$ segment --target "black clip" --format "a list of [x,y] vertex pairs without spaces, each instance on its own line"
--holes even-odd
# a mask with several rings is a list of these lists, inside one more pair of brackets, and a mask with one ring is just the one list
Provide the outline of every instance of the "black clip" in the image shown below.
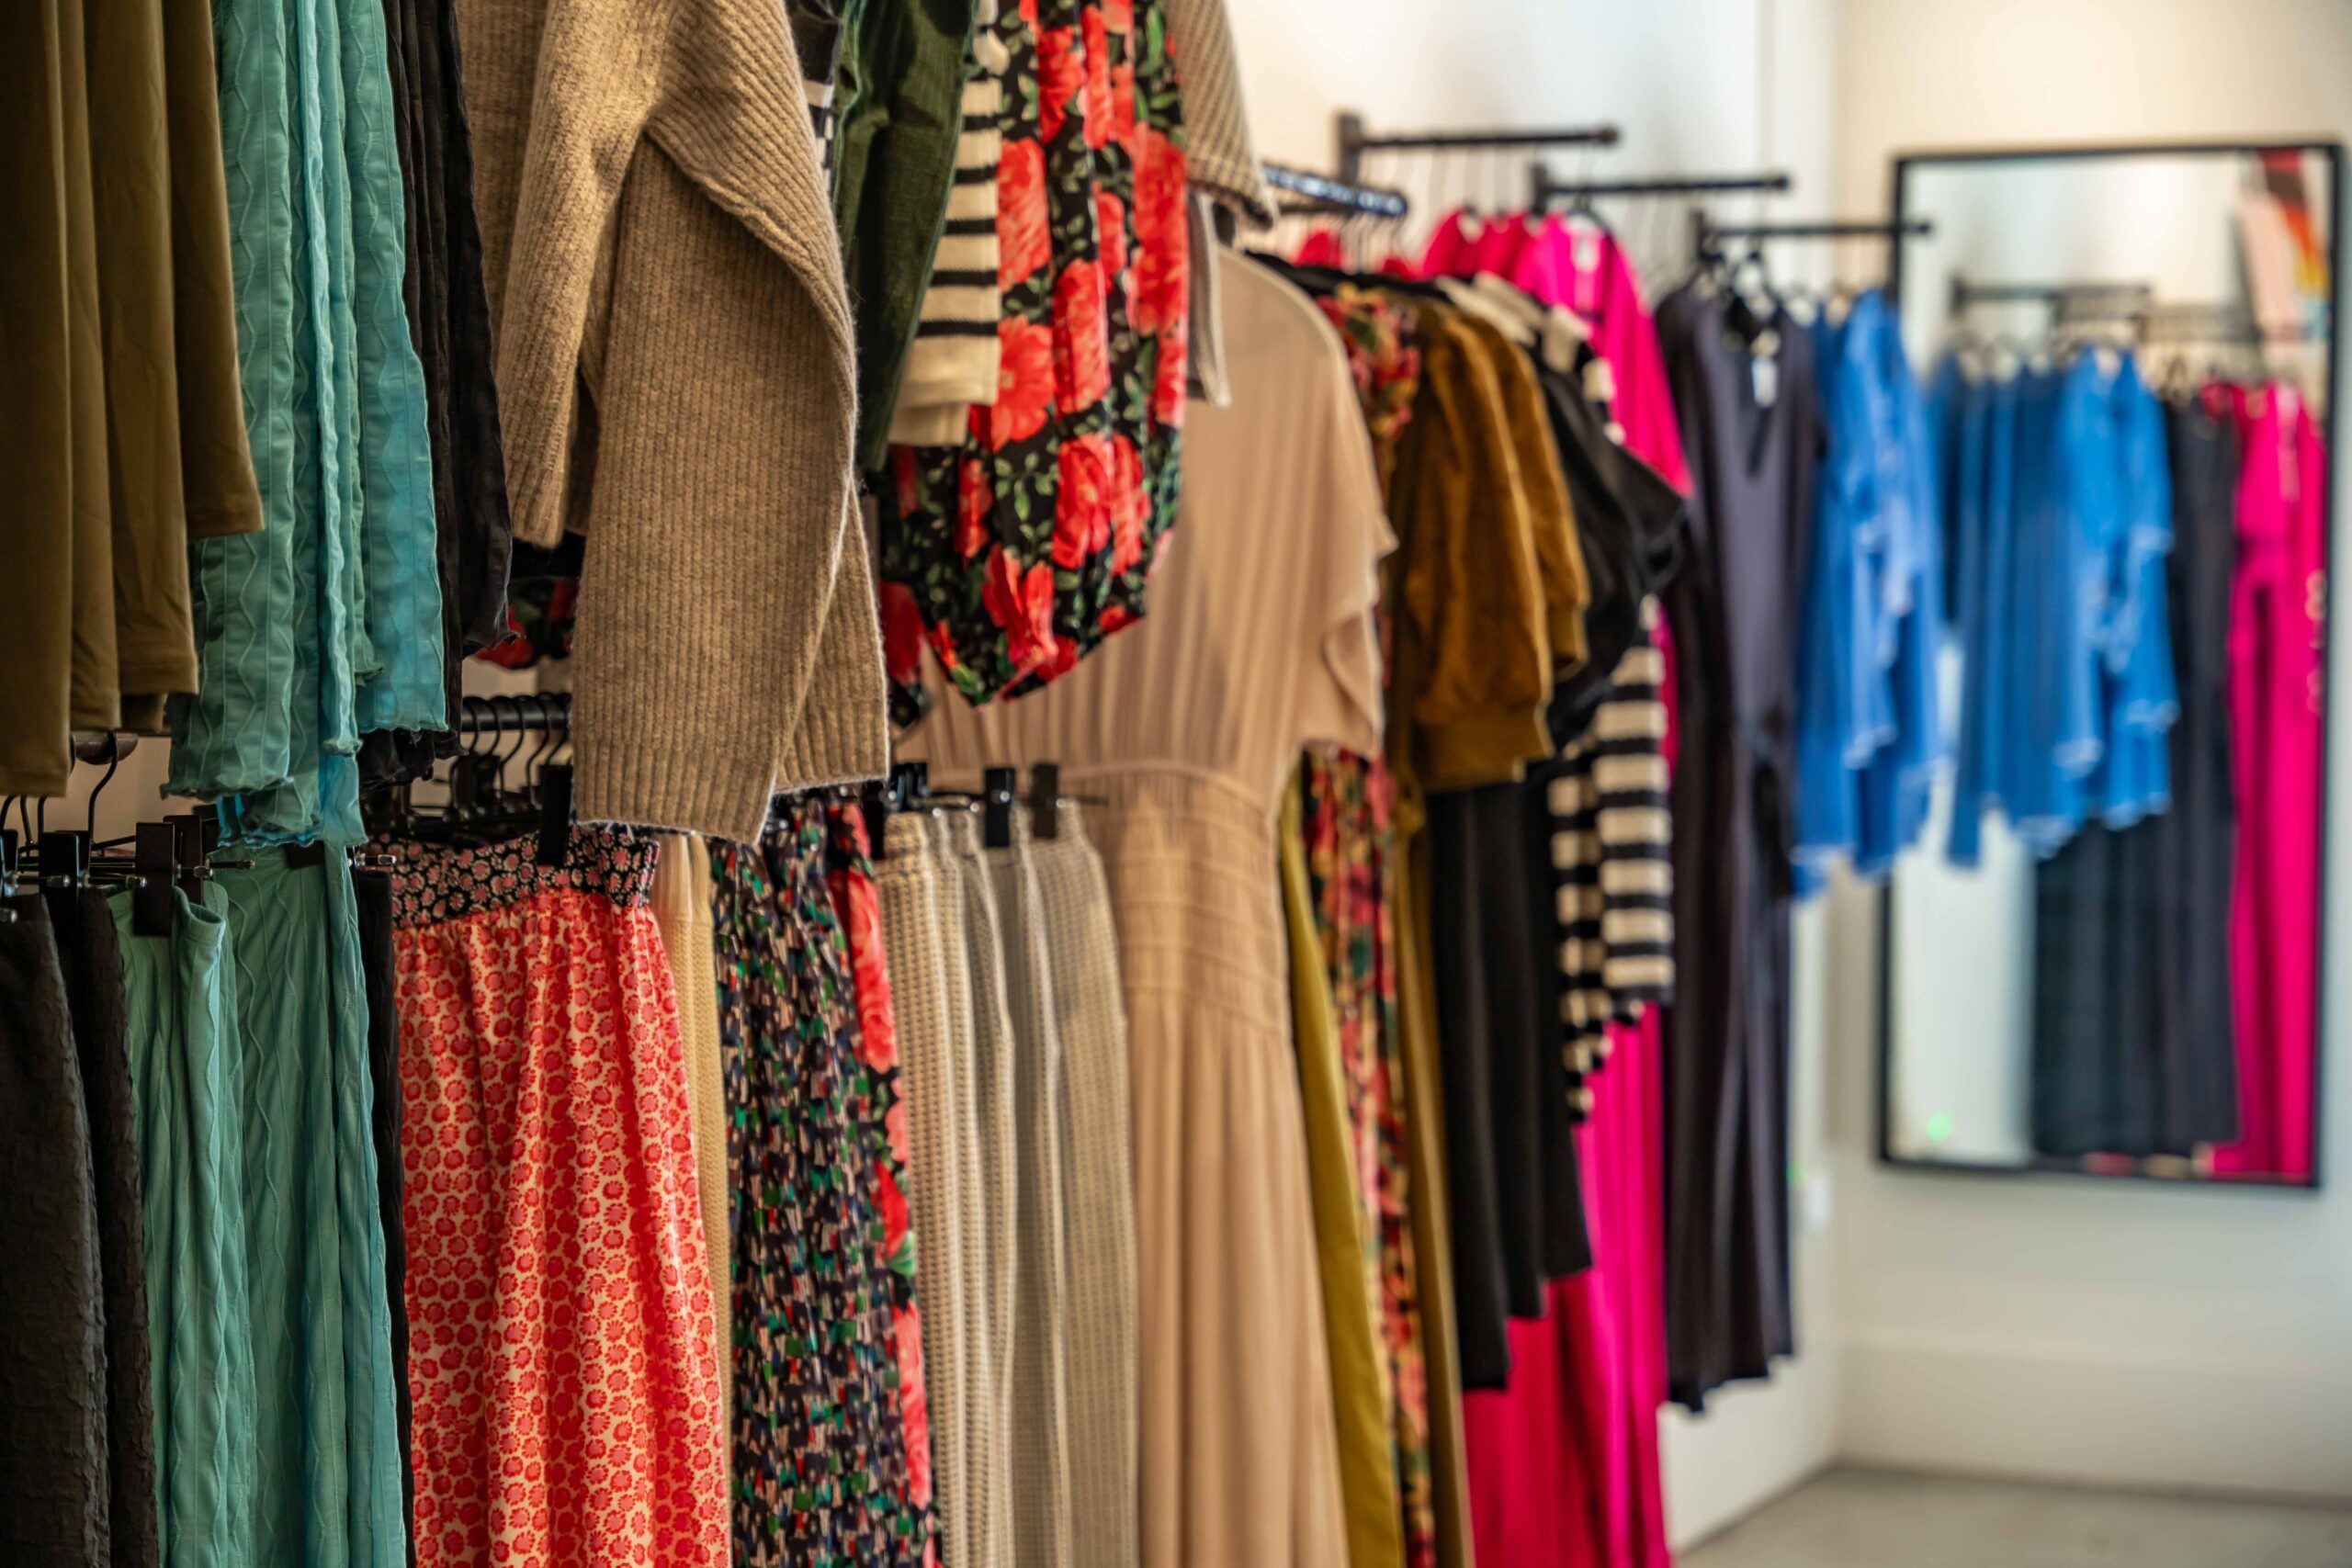
[[194,903],[201,900],[203,881],[209,876],[209,848],[198,815],[191,813],[167,817],[164,819],[174,830],[175,838],[175,863],[179,890]]
[[1017,770],[1009,767],[985,769],[983,775],[983,842],[988,849],[1007,849],[1012,842],[1012,811],[1017,787]]
[[1040,761],[1032,768],[1030,799],[1033,833],[1039,841],[1054,841],[1059,838],[1060,774],[1058,763]]
[[567,863],[572,828],[572,769],[570,764],[549,763],[540,773],[540,818],[535,859],[539,865],[560,869]]
[[326,847],[322,841],[312,841],[291,844],[286,848],[284,861],[288,869],[305,869],[322,867],[325,864]]
[[133,864],[138,877],[133,889],[133,935],[144,937],[169,937],[173,931],[176,891],[174,877],[179,854],[180,831],[175,824],[167,820],[138,823],[135,830]]
[[87,832],[57,830],[41,833],[36,842],[42,882],[46,887],[78,889],[86,886],[91,841]]
[[886,786],[882,781],[868,781],[860,789],[858,798],[868,843],[869,857],[877,862],[887,857],[887,824],[890,810]]

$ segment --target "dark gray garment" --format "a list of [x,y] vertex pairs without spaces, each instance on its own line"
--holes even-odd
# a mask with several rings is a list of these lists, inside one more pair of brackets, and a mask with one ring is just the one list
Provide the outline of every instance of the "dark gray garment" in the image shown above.
[[1670,1394],[1694,1411],[1724,1382],[1769,1376],[1772,1359],[1795,1350],[1790,1298],[1787,1168],[1793,650],[1798,584],[1824,434],[1815,393],[1811,335],[1781,311],[1759,317],[1742,303],[1686,288],[1661,303],[1657,323],[1693,478],[1687,557],[1667,599],[1676,649],[1680,750],[1672,786],[1678,993],[1666,1033],[1667,1296]]
[[368,1039],[378,1196],[385,1245],[385,1268],[405,1528],[410,1563],[417,1562],[413,1528],[413,1396],[408,1378],[410,1331],[405,1307],[405,1235],[402,1209],[403,1169],[401,1148],[402,1105],[399,1078],[399,1025],[397,1014],[392,875],[386,871],[355,871],[353,877],[359,946],[368,1020]]
[[49,897],[67,992],[89,1134],[102,1280],[107,1398],[107,1427],[112,1568],[139,1568],[162,1562],[157,1514],[156,1428],[151,1385],[143,1181],[126,1033],[126,982],[116,922],[103,895],[94,890],[55,893]]
[[2230,938],[2236,830],[2230,731],[2228,644],[2235,555],[2236,437],[2227,425],[2185,407],[2168,414],[2175,532],[2167,584],[2180,713],[2169,737],[2173,801],[2166,811],[2119,832],[2092,822],[2037,871],[2031,1122],[2035,1151],[2055,1157],[2189,1156],[2199,1144],[2227,1144],[2237,1136],[2238,1107]]
[[111,1561],[104,1293],[88,1124],[64,980],[50,922],[38,899],[17,899],[16,919],[0,925],[0,1562],[74,1568],[107,1568]]

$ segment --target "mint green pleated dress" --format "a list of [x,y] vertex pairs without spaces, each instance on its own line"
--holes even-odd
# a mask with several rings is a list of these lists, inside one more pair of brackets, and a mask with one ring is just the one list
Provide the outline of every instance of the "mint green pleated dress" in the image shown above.
[[254,1557],[256,1399],[248,1304],[244,1171],[245,1091],[235,968],[230,953],[225,895],[213,886],[200,906],[179,897],[171,937],[136,936],[130,895],[111,898],[125,973],[127,1036],[142,1179],[153,1404],[155,1411],[159,1535],[173,1568],[246,1568]]
[[403,313],[404,203],[393,136],[385,21],[379,0],[217,0],[214,7],[243,395],[266,520],[261,533],[190,546],[192,604],[200,690],[172,702],[172,792],[219,799],[231,835],[261,842],[310,840],[358,842],[358,736],[372,729],[436,729],[446,722],[433,495],[424,378]]
[[402,1495],[384,1240],[378,1195],[365,995],[355,898],[347,860],[331,852],[318,865],[290,865],[285,849],[254,849],[252,870],[221,872],[243,1069],[244,1243],[255,1398],[253,1563],[258,1568],[406,1568],[408,1527]]

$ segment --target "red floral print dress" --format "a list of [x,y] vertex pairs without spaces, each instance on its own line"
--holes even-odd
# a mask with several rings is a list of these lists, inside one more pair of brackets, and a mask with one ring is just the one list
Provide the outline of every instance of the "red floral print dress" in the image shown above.
[[1106,637],[1140,617],[1158,545],[1176,517],[1187,353],[1189,241],[1181,112],[1162,0],[1023,0],[998,23],[1009,56],[999,211],[1001,385],[995,404],[975,406],[960,446],[896,449],[879,495],[882,623],[897,717],[909,723],[922,711],[922,652],[927,643],[951,685],[974,704],[1026,693],[1067,672]]

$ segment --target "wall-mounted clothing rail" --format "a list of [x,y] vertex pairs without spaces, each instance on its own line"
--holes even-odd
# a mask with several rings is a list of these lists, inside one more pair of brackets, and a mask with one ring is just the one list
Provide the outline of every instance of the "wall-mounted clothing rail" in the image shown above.
[[1408,151],[1462,152],[1580,146],[1611,147],[1619,143],[1620,129],[1611,122],[1574,127],[1372,134],[1360,115],[1344,111],[1337,118],[1338,169],[1342,179],[1353,181],[1361,173],[1363,155],[1370,152]]
[[1666,197],[1726,194],[1785,194],[1793,187],[1793,176],[1784,169],[1749,174],[1687,176],[1676,175],[1590,181],[1555,181],[1545,165],[1538,162],[1532,169],[1531,210],[1540,210],[1563,202],[1617,197]]
[[1284,211],[1350,213],[1393,219],[1403,219],[1410,210],[1409,199],[1400,191],[1268,164],[1262,166],[1266,182],[1275,189],[1300,199],[1295,203],[1284,203]]
[[2092,303],[2120,304],[2126,314],[2134,303],[2145,303],[2153,298],[2154,287],[2145,281],[2080,280],[2054,282],[1975,281],[1955,274],[1950,287],[1950,311],[1956,315],[1980,304],[2038,303],[2079,315]]
[[1922,218],[1899,223],[1880,220],[1835,220],[1757,223],[1716,223],[1701,215],[1698,223],[1702,243],[1724,240],[1894,240],[1932,235],[1933,222]]

